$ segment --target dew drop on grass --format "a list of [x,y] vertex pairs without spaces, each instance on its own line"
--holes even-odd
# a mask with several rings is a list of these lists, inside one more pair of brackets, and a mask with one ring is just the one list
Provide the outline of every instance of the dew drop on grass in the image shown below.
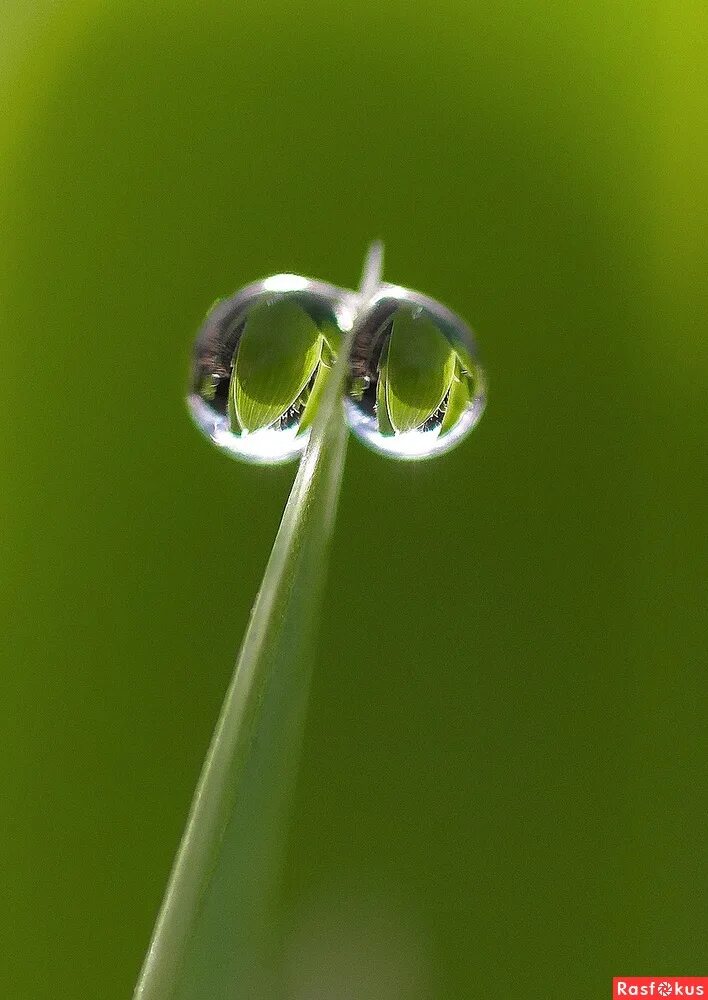
[[305,448],[316,408],[344,330],[351,321],[345,308],[333,294],[300,287],[307,282],[294,276],[280,276],[250,287],[225,300],[215,303],[205,320],[195,342],[188,406],[197,425],[212,442],[232,456],[259,464],[275,464],[297,457]]
[[411,300],[382,292],[359,325],[350,359],[350,375],[345,406],[348,422],[354,434],[375,451],[394,457],[412,460],[430,457],[447,451],[460,441],[479,421],[485,405],[484,373],[476,359],[473,337],[465,324],[443,307],[431,300],[421,305],[416,296]]

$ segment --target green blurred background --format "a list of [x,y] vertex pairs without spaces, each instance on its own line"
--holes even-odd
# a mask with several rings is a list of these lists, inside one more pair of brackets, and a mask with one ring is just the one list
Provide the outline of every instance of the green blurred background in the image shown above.
[[4,378],[0,400],[1,828],[0,996],[15,1000],[110,1000],[130,997],[205,751],[294,472],[241,466],[212,450],[187,421],[183,400],[191,337],[212,300],[270,272],[292,270],[352,286],[370,238],[387,242],[387,276],[447,302],[475,325],[490,376],[490,403],[479,428],[456,452],[426,464],[395,464],[350,444],[283,888],[292,997],[370,1000],[609,997],[613,974],[705,974],[706,629],[706,352],[704,275],[705,15],[699,0],[616,0],[405,3],[180,2],[4,0],[0,21],[0,337]]

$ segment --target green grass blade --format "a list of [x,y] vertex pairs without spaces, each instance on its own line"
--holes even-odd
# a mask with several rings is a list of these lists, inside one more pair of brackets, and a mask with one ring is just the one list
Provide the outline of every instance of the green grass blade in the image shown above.
[[379,429],[381,434],[389,437],[394,435],[395,431],[391,423],[387,406],[386,396],[388,376],[388,357],[390,340],[384,345],[379,363],[379,376],[376,387],[377,413]]
[[312,645],[324,580],[327,548],[334,520],[347,441],[341,399],[353,331],[347,338],[322,393],[309,444],[303,456],[270,557],[234,673],[207,756],[146,960],[135,993],[135,1000],[234,1000],[278,997],[277,984],[268,979],[273,957],[274,892],[277,886],[287,806],[297,764],[309,684]]
[[447,394],[453,379],[455,360],[454,351],[443,333],[430,320],[415,318],[405,312],[400,312],[394,319],[387,357],[386,394],[386,404],[391,425],[397,432],[405,432],[421,426],[433,415]]
[[455,376],[450,387],[447,407],[441,425],[441,433],[447,433],[458,421],[469,404],[472,394],[471,384],[472,380],[470,376],[462,372],[459,360],[456,365]]
[[230,395],[231,425],[252,432],[271,425],[294,403],[314,374],[320,359],[322,343],[322,335],[315,324],[302,308],[291,302],[284,301],[254,308],[247,319],[235,360]]

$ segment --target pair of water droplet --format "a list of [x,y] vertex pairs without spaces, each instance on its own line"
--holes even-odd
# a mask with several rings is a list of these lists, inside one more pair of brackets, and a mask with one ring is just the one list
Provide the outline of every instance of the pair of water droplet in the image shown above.
[[279,463],[298,456],[305,447],[324,386],[348,332],[355,328],[348,359],[349,371],[344,401],[346,418],[353,433],[375,451],[403,459],[423,459],[449,450],[477,424],[485,404],[485,379],[476,357],[473,336],[464,322],[439,303],[416,292],[386,284],[365,274],[361,293],[350,292],[325,283],[291,275],[278,275],[248,286],[212,307],[196,339],[189,405],[198,427],[219,447],[233,456],[257,463]]

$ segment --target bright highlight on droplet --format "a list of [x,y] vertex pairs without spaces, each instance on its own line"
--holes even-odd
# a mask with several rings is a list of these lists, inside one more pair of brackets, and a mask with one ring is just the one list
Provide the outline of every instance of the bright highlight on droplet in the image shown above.
[[289,274],[280,274],[271,276],[263,280],[262,286],[265,291],[272,292],[284,292],[301,291],[306,289],[308,285],[308,279],[304,277],[287,273]]

